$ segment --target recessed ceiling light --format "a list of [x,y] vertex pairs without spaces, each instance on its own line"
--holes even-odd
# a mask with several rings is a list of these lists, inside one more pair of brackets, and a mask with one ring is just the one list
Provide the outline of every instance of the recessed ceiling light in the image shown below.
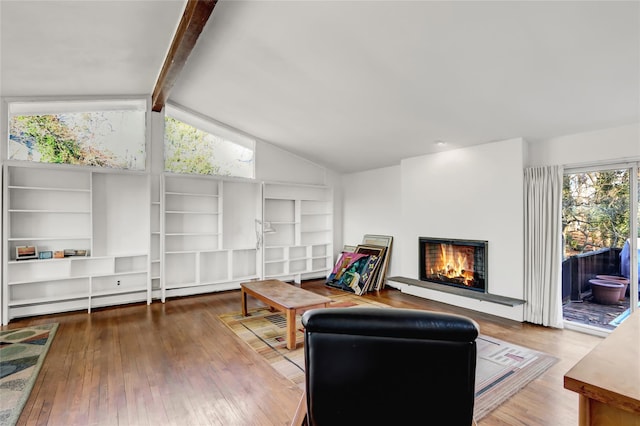
[[446,142],[442,140],[437,140],[433,143],[438,146],[442,146],[446,145]]

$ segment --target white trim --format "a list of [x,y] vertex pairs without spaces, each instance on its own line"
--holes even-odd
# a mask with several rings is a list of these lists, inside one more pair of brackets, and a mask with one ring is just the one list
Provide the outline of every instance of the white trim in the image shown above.
[[601,171],[617,169],[628,168],[632,167],[636,163],[640,162],[640,158],[635,159],[633,158],[627,158],[611,161],[602,161],[598,162],[568,165],[563,166],[565,174],[570,173],[577,173],[595,171]]
[[571,330],[593,335],[600,337],[608,337],[612,330],[609,330],[599,327],[582,324],[571,321],[564,320],[563,323],[564,329]]
[[[639,235],[638,222],[640,220],[638,206],[639,201],[638,196],[640,159],[636,160],[625,159],[620,162],[604,162],[564,169],[564,175],[570,174],[585,173],[595,171],[620,170],[625,169],[629,171],[630,197],[630,203],[629,210],[630,218],[636,218],[631,220],[629,225],[630,259],[630,309],[632,313],[638,309],[639,293],[638,275],[639,272],[637,268],[638,262],[638,238],[633,237]],[[589,330],[591,327],[582,325],[570,327],[579,331]],[[564,321],[564,325],[573,324],[569,321]],[[596,327],[592,327],[600,331],[604,329]]]
[[9,104],[8,100],[3,98],[0,107],[0,159],[6,161],[8,157],[8,144],[9,136],[8,121],[9,113],[8,115]]
[[125,99],[119,99],[71,100],[63,100],[59,99],[53,100],[35,101],[23,100],[9,101],[9,106],[8,110],[9,116],[18,115],[26,115],[72,113],[115,111],[147,111],[147,98],[129,98]]
[[150,174],[151,172],[151,161],[152,142],[152,109],[152,100],[150,95],[145,97],[145,129],[144,134],[145,138],[144,167],[143,169],[145,173]]
[[146,170],[124,169],[114,168],[94,166],[59,163],[51,163],[20,160],[5,160],[4,164],[8,166],[19,167],[26,167],[43,168],[59,170],[84,171],[94,173],[107,173],[118,174],[122,173],[127,174],[147,174]]
[[[45,97],[3,97],[0,109],[0,159],[5,160],[6,164],[21,166],[26,164],[33,165],[55,165],[56,167],[69,166],[75,169],[82,169],[93,171],[99,170],[119,172],[149,173],[150,169],[151,129],[151,97],[147,95],[134,95],[130,96],[83,96],[77,97],[67,96]],[[100,112],[102,111],[144,111],[145,115],[144,122],[144,165],[143,169],[113,168],[84,165],[76,165],[17,160],[8,160],[9,136],[9,118],[14,115],[25,114],[49,114],[87,112]]]
[[639,289],[638,276],[638,238],[633,238],[638,235],[638,213],[638,178],[640,177],[638,173],[638,162],[630,168],[631,177],[630,175],[630,218],[635,218],[629,223],[630,231],[630,291],[630,312],[633,313],[638,309],[638,293]]

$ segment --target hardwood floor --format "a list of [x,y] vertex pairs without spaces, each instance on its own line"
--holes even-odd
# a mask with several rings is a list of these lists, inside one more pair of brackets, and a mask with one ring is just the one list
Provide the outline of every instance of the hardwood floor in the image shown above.
[[[95,310],[90,314],[78,312],[13,320],[4,330],[37,323],[59,322],[60,326],[18,424],[83,425],[289,425],[302,391],[277,373],[258,355],[237,337],[216,317],[220,314],[240,310],[240,290],[168,300],[165,304],[137,305]],[[393,289],[365,296],[393,306],[459,313],[474,318],[480,325],[482,333],[553,354],[561,359],[552,368],[482,420],[479,425],[532,425],[575,426],[578,420],[578,395],[563,388],[563,374],[600,342],[601,338],[567,330],[560,330],[519,323],[407,295]],[[321,280],[302,283],[303,288],[325,295],[340,291],[325,286]],[[258,306],[258,302],[249,297],[249,307]]]

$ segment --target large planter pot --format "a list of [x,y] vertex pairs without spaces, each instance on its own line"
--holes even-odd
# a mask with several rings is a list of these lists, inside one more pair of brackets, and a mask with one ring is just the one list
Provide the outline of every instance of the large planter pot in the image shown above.
[[595,302],[597,303],[609,305],[618,303],[620,296],[621,290],[625,288],[625,285],[614,281],[608,281],[600,279],[592,279],[588,281],[591,285],[592,293]]
[[623,284],[623,288],[620,291],[620,296],[619,300],[624,301],[626,293],[630,280],[627,278],[621,276],[607,275],[596,275],[596,279],[598,279],[615,283]]

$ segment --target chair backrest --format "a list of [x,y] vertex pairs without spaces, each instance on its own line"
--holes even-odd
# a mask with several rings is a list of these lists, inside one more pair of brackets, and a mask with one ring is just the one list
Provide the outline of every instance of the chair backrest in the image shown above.
[[406,425],[410,424],[429,425],[470,425],[473,419],[476,355],[476,339],[480,328],[474,321],[463,316],[411,309],[351,307],[314,309],[303,313],[302,320],[305,330],[305,360],[307,421],[308,425]]

